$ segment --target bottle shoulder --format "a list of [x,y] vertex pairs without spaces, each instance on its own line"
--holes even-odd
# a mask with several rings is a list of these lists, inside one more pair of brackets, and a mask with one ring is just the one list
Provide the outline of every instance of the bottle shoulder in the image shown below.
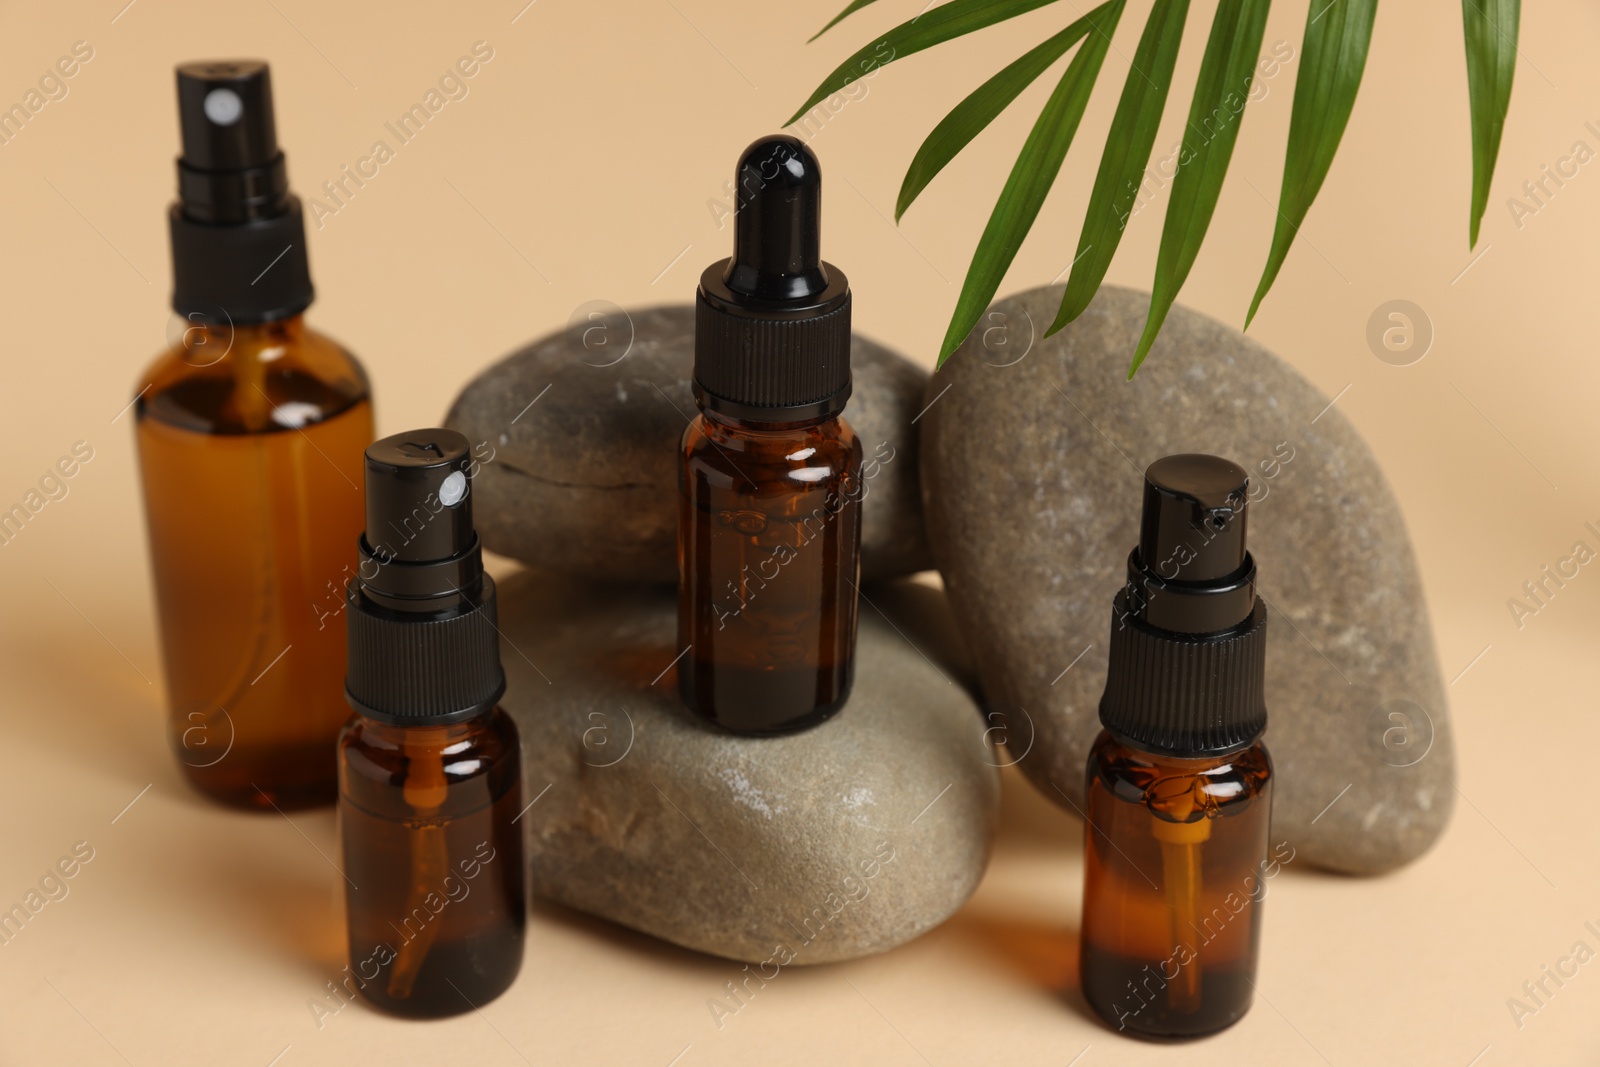
[[1245,748],[1223,755],[1199,758],[1177,758],[1141,750],[1118,740],[1111,732],[1102,730],[1088,756],[1089,781],[1120,801],[1145,805],[1156,814],[1183,821],[1201,812],[1219,815],[1235,814],[1269,794],[1272,771],[1270,755],[1261,739]]
[[139,419],[150,418],[185,429],[211,433],[253,433],[300,429],[332,418],[370,400],[370,384],[363,365],[348,349],[328,336],[294,321],[235,327],[190,326],[150,363],[136,387]]
[[489,713],[467,722],[437,727],[392,725],[355,715],[345,724],[338,742],[341,777],[346,779],[347,793],[356,788],[403,788],[408,778],[428,767],[441,769],[444,781],[451,786],[507,772],[520,775],[520,740],[513,720],[498,706]]
[[714,481],[725,479],[742,482],[791,484],[791,488],[804,489],[840,480],[862,465],[862,446],[853,428],[841,417],[803,426],[774,428],[736,426],[701,415],[696,416],[686,429],[681,444],[681,455],[687,470],[708,476]]

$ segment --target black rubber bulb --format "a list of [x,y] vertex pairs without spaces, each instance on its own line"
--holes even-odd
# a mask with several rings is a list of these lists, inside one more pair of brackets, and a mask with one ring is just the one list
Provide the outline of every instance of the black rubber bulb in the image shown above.
[[821,203],[821,174],[817,158],[805,144],[791,135],[774,135],[757,140],[744,151],[735,172],[739,202],[735,223],[735,248],[722,279],[733,293],[763,301],[809,303],[828,289],[828,277],[820,256]]

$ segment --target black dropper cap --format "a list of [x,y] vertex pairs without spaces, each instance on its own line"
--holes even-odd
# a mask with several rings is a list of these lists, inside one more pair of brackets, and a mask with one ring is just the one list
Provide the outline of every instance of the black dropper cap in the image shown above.
[[269,67],[258,60],[189,62],[175,68],[183,154],[177,160],[179,196],[169,213],[174,263],[173,309],[187,319],[213,323],[257,323],[290,317],[311,304],[314,294],[309,275],[301,205],[288,189],[285,158],[278,146]]
[[360,569],[347,588],[349,654],[346,695],[355,710],[380,721],[412,725],[439,725],[461,721],[490,710],[505,690],[499,654],[494,581],[483,572],[480,543],[472,523],[472,478],[477,468],[465,437],[449,429],[422,429],[385,438],[368,447],[365,457],[366,529],[358,541]]
[[784,422],[829,417],[843,409],[851,391],[850,356],[851,295],[845,273],[820,259],[821,175],[816,157],[804,143],[790,135],[775,135],[758,140],[745,150],[736,169],[735,255],[710,265],[702,275],[697,296],[695,392],[703,408],[748,421]]
[[1128,557],[1128,581],[1115,598],[1107,686],[1100,705],[1101,722],[1118,737],[1141,748],[1181,757],[1214,755],[1250,745],[1264,730],[1265,608],[1255,594],[1255,563],[1246,547],[1248,474],[1235,463],[1210,455],[1184,454],[1158,459],[1146,470],[1139,544]]

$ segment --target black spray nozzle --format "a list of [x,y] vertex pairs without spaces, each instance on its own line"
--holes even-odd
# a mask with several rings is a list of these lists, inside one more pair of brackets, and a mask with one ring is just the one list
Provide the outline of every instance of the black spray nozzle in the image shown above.
[[360,567],[346,591],[348,648],[347,699],[363,715],[398,724],[439,725],[464,720],[491,709],[504,691],[505,680],[499,657],[494,582],[482,572],[481,549],[472,525],[470,480],[476,468],[466,438],[451,429],[419,429],[378,440],[365,451],[366,531],[359,540]]
[[1244,564],[1248,475],[1240,466],[1222,458],[1199,454],[1180,454],[1158,460],[1146,470],[1139,551],[1142,557],[1163,579],[1193,582],[1212,581],[1232,575]]
[[184,163],[198,170],[234,170],[263,166],[275,159],[278,150],[269,67],[265,62],[254,60],[192,62],[176,67]]
[[289,209],[285,160],[278,146],[269,65],[257,60],[187,62],[176,68],[182,151],[178,161],[180,202],[183,212],[196,222],[235,223],[279,216]]
[[230,326],[282,320],[301,313],[313,300],[301,204],[289,191],[285,157],[278,147],[270,73],[266,63],[255,60],[186,62],[175,69],[183,151],[177,161],[178,199],[169,211],[173,264],[173,309],[187,321]]
[[1254,567],[1246,547],[1248,474],[1241,466],[1220,457],[1201,454],[1179,454],[1158,460],[1146,470],[1139,545],[1129,558],[1130,605],[1143,621],[1173,632],[1191,634],[1220,632],[1243,622],[1254,608]]
[[481,551],[473,525],[470,481],[474,466],[467,438],[453,430],[436,428],[416,430],[381,439],[368,447],[365,454],[366,529],[361,542],[363,590],[385,606],[432,611],[451,607],[460,596],[474,593],[481,574]]
[[1099,706],[1101,723],[1115,736],[1141,749],[1189,759],[1231,752],[1253,743],[1266,730],[1265,681],[1266,610],[1255,594],[1256,566],[1245,545],[1249,474],[1234,462],[1206,454],[1179,454],[1155,461],[1145,472],[1140,540],[1128,557],[1128,582],[1114,598],[1106,687]]
[[390,547],[390,558],[413,563],[429,563],[457,556],[473,547],[475,536],[472,522],[469,480],[470,450],[463,434],[447,429],[425,429],[391,436],[368,446],[365,455],[366,503],[366,535],[369,545]]
[[735,174],[739,202],[735,223],[735,249],[722,278],[732,292],[764,301],[810,301],[826,291],[829,281],[820,254],[821,204],[821,175],[817,158],[803,142],[790,135],[776,135],[753,142],[740,158]]

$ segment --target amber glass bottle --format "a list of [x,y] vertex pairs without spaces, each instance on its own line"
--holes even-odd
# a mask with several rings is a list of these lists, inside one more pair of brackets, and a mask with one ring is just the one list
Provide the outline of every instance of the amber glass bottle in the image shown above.
[[697,298],[695,393],[702,411],[685,432],[680,457],[680,690],[686,704],[704,718],[736,733],[759,734],[797,730],[824,720],[845,704],[853,681],[859,566],[862,445],[840,415],[850,394],[850,292],[845,274],[820,259],[821,177],[815,156],[795,137],[777,136],[757,141],[743,153],[737,171],[739,194],[734,255],[706,269]]
[[1080,972],[1085,999],[1101,1017],[1121,1031],[1152,1038],[1193,1038],[1223,1029],[1242,1017],[1251,1005],[1268,866],[1272,766],[1260,738],[1267,725],[1264,697],[1265,611],[1254,592],[1255,564],[1245,547],[1247,476],[1237,465],[1212,456],[1180,455],[1158,461],[1146,472],[1141,537],[1128,562],[1129,582],[1115,599],[1107,686],[1100,708],[1103,729],[1088,758],[1085,881]]
[[859,547],[859,509],[854,503],[862,448],[849,426],[838,417],[809,423],[739,423],[707,411],[694,421],[683,441],[684,487],[681,503],[686,582],[682,596],[684,644],[692,644],[684,671],[685,695],[691,707],[731,730],[754,733],[805,726],[828,716],[842,704],[852,683],[858,571],[853,562]]
[[429,428],[376,441],[366,452],[366,529],[359,539],[360,566],[348,589],[349,668],[345,692],[356,712],[339,739],[340,833],[344,866],[350,970],[364,999],[384,1011],[416,1019],[469,1012],[504,992],[521,969],[526,907],[521,828],[521,760],[516,726],[496,705],[506,685],[499,658],[494,583],[482,570],[480,545],[472,525],[470,487],[476,469],[464,437],[454,431]]
[[463,1013],[492,999],[509,986],[521,968],[526,913],[521,828],[513,824],[522,806],[517,732],[508,716],[497,708],[470,721],[435,727],[395,726],[356,716],[340,739],[341,795],[340,815],[347,900],[349,962],[362,996],[379,1009],[409,1017],[434,1017]]
[[1261,867],[1267,852],[1270,809],[1270,761],[1260,741],[1231,754],[1200,759],[1166,758],[1125,744],[1103,730],[1091,753],[1087,790],[1088,831],[1081,972],[1084,996],[1098,1013],[1120,1029],[1155,1037],[1197,1036],[1223,1029],[1243,1015],[1251,1003],[1265,881]]
[[355,563],[354,543],[361,527],[360,454],[373,435],[367,376],[347,350],[304,326],[301,313],[312,300],[299,203],[287,193],[283,156],[277,148],[268,71],[260,62],[186,64],[177,73],[184,153],[179,162],[180,196],[171,213],[175,284],[172,303],[186,327],[143,377],[136,403],[137,439],[170,711],[170,740],[185,774],[205,795],[239,806],[286,808],[333,801],[335,791],[334,740],[346,716],[339,685],[345,658],[341,589]]

